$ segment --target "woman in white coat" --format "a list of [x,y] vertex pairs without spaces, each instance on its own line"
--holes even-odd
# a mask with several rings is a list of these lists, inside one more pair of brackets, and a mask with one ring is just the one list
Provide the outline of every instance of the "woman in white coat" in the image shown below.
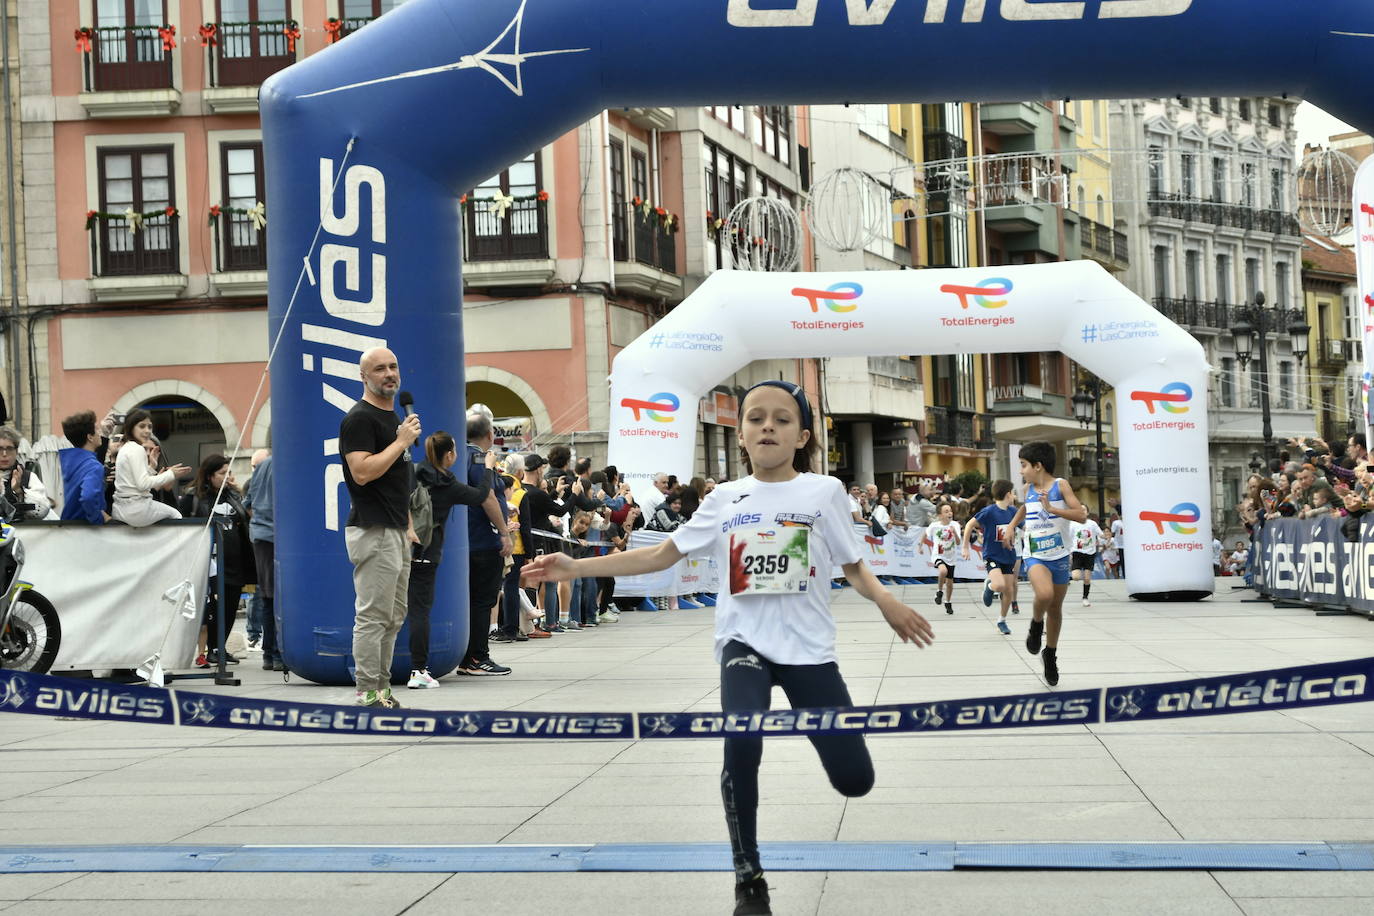
[[[144,527],[161,520],[181,518],[181,513],[175,507],[156,501],[152,496],[152,490],[169,487],[177,480],[186,479],[194,473],[192,468],[179,464],[171,467],[159,474],[154,474],[149,452],[143,447],[152,438],[152,420],[148,410],[136,409],[127,415],[124,426],[125,446],[120,449],[116,458],[114,495],[112,513],[114,518],[132,527]],[[139,447],[128,447],[132,442]]]

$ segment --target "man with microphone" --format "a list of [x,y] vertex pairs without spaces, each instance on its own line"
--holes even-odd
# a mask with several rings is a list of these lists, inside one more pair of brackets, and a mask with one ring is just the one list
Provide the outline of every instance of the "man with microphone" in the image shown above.
[[410,449],[421,436],[421,423],[407,394],[400,395],[407,417],[399,423],[393,407],[401,381],[396,356],[386,348],[374,348],[362,354],[359,371],[364,385],[363,396],[346,415],[340,425],[339,450],[344,459],[343,471],[351,502],[345,533],[347,552],[354,569],[355,621],[352,650],[358,705],[400,708],[390,690],[390,672],[396,638],[406,618],[411,543],[418,543],[409,514],[409,496],[413,483]]

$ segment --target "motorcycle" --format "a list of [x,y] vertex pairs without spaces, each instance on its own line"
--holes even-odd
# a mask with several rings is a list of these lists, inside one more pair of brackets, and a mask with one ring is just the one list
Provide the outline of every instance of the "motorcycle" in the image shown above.
[[61,629],[59,617],[51,602],[21,578],[24,564],[24,548],[17,531],[9,522],[24,506],[14,506],[0,496],[0,586],[4,587],[0,595],[0,668],[46,674],[55,660],[61,643]]

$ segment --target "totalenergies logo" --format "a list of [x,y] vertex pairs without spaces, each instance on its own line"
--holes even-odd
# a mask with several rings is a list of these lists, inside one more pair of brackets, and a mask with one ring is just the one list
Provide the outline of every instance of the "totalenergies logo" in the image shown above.
[[628,398],[622,399],[621,406],[631,409],[635,420],[640,420],[642,410],[649,421],[660,423],[671,423],[674,419],[672,415],[680,408],[680,399],[672,393],[662,392],[653,395],[647,400]]
[[1165,386],[1159,391],[1133,391],[1130,396],[1132,400],[1144,403],[1149,413],[1154,415],[1156,405],[1160,406],[1166,413],[1177,414],[1187,413],[1190,409],[1187,405],[1194,395],[1191,386],[1181,382],[1174,382]]
[[940,287],[941,292],[953,294],[958,297],[961,309],[968,310],[971,300],[983,308],[994,309],[1005,307],[1010,301],[1005,298],[994,298],[1008,296],[1014,288],[1013,283],[1007,278],[989,278],[973,286],[954,284],[945,284]]
[[1164,525],[1169,525],[1173,533],[1187,535],[1195,534],[1198,530],[1196,523],[1202,518],[1198,505],[1191,503],[1182,503],[1175,506],[1168,512],[1142,511],[1139,516],[1141,521],[1155,524],[1157,534],[1164,535]]
[[812,313],[817,313],[822,302],[831,312],[842,313],[854,312],[858,307],[857,300],[863,295],[863,286],[852,282],[841,282],[831,285],[828,289],[820,290],[799,287],[793,289],[792,294],[807,300]]

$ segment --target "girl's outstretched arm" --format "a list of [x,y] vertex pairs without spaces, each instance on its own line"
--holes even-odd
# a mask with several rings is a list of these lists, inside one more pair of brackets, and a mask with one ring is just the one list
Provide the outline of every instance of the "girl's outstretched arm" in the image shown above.
[[549,581],[553,582],[566,581],[576,578],[604,578],[639,575],[664,570],[684,558],[671,540],[666,540],[655,547],[635,549],[600,557],[594,557],[575,560],[564,553],[552,553],[537,557],[522,569],[520,578],[538,582]]

